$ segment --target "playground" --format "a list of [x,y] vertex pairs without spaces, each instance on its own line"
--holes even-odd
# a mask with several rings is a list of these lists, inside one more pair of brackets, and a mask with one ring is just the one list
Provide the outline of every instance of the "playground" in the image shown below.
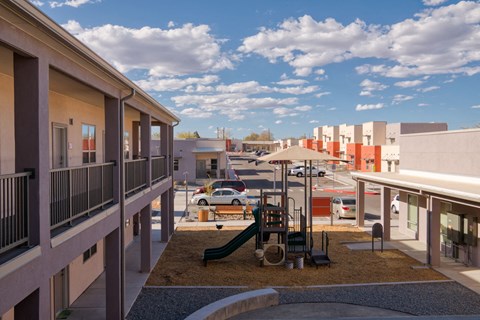
[[[147,282],[147,286],[245,286],[249,288],[262,288],[272,286],[306,286],[340,284],[392,282],[442,280],[448,279],[432,269],[422,268],[419,262],[398,250],[370,251],[372,250],[351,250],[344,244],[348,242],[371,241],[371,236],[356,227],[347,225],[341,226],[313,225],[313,247],[321,247],[322,230],[328,232],[329,238],[328,254],[332,265],[316,267],[310,265],[308,259],[305,259],[303,269],[287,269],[284,264],[276,266],[262,266],[255,254],[255,237],[251,238],[229,255],[221,259],[208,262],[208,267],[204,266],[203,256],[205,249],[223,246],[243,231],[246,227],[223,227],[220,231],[214,227],[179,228],[173,236],[165,251],[152,272]],[[289,254],[285,259],[294,261],[298,254]]]

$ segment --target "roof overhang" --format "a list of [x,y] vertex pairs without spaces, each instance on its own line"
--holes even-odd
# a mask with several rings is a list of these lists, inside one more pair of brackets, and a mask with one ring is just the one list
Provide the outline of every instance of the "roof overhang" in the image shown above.
[[221,153],[225,152],[225,150],[221,148],[207,147],[197,147],[192,150],[192,153]]
[[459,181],[454,179],[444,179],[430,178],[422,176],[417,176],[409,174],[395,173],[377,173],[355,172],[351,172],[352,178],[357,180],[388,186],[397,189],[410,190],[422,194],[434,194],[461,199],[468,201],[475,202],[480,204],[480,183]]

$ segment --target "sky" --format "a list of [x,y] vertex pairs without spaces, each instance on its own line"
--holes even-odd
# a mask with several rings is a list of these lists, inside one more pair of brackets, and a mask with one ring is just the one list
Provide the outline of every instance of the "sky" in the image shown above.
[[447,122],[450,130],[468,128],[480,123],[480,1],[416,0],[250,0],[236,1],[214,0],[57,0],[31,0],[33,4],[132,80],[182,120],[175,132],[197,131],[201,137],[217,138],[217,132],[225,132],[229,137],[241,139],[250,134],[269,130],[275,139],[305,136],[312,137],[315,126],[352,125],[371,121],[402,122]]

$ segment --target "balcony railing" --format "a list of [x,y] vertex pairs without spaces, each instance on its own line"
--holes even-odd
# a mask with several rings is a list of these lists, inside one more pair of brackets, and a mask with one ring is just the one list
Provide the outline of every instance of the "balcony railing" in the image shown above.
[[155,156],[157,157],[152,157],[152,184],[165,178],[166,176],[166,157],[164,156]]
[[0,176],[0,254],[14,248],[28,243],[29,231],[28,225],[29,211],[28,189],[29,187],[29,177],[32,173],[20,173]]
[[146,187],[146,169],[147,159],[143,158],[144,159],[139,159],[125,162],[125,195],[127,196],[142,188]]
[[50,197],[50,209],[51,227],[52,229],[70,222],[78,217],[89,213],[113,201],[113,171],[114,163],[101,164],[70,168],[55,169],[51,170]]

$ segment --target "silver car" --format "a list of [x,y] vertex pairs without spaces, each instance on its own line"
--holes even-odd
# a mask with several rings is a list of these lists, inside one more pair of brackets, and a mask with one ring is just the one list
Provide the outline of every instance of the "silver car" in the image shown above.
[[332,213],[337,219],[344,218],[355,218],[356,216],[356,198],[352,197],[337,197],[332,199]]
[[201,206],[210,205],[224,204],[241,205],[246,204],[247,200],[247,195],[234,189],[228,188],[220,188],[212,192],[210,196],[205,193],[197,194],[192,197],[191,202],[192,204]]

